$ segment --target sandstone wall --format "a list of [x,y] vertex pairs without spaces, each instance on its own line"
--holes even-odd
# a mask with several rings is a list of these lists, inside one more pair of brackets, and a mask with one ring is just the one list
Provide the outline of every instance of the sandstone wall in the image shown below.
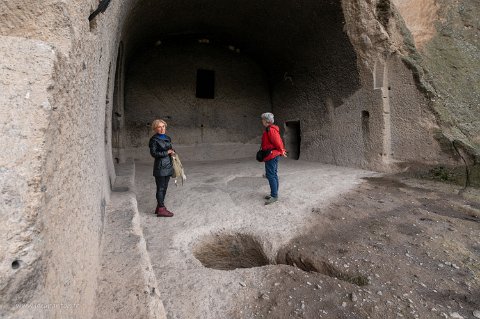
[[[0,144],[2,151],[0,155],[0,218],[1,222],[0,227],[0,303],[6,307],[29,299],[40,283],[37,279],[42,277],[46,267],[44,255],[45,230],[41,219],[44,213],[46,186],[44,179],[44,166],[47,159],[47,152],[45,145],[48,140],[47,132],[54,105],[50,101],[49,87],[54,83],[52,78],[56,57],[54,49],[44,42],[14,37],[0,36],[0,82],[1,86],[0,109],[2,138]],[[0,312],[3,316],[5,310],[1,307]]]
[[428,163],[432,165],[445,164],[454,165],[458,163],[459,158],[452,152],[446,152],[442,148],[441,144],[436,138],[436,134],[441,130],[431,106],[431,101],[416,89],[416,84],[411,72],[402,61],[399,56],[394,56],[388,61],[389,75],[388,90],[390,98],[389,100],[391,117],[391,140],[392,156],[394,160],[402,162],[406,165],[420,163]]
[[2,148],[12,150],[1,154],[2,180],[2,213],[1,229],[6,238],[2,238],[0,263],[2,278],[0,311],[2,318],[91,318],[94,311],[104,207],[109,198],[110,181],[114,178],[109,129],[111,108],[106,102],[111,99],[114,69],[118,43],[121,17],[128,8],[118,3],[110,4],[108,14],[100,15],[94,24],[89,24],[87,17],[99,3],[95,1],[82,2],[50,1],[40,3],[25,1],[3,1],[0,7],[2,14],[0,29],[2,36],[1,56],[2,88]]
[[[409,56],[418,67],[426,71],[420,73],[421,79],[430,85],[429,89],[432,96],[432,105],[442,126],[443,134],[450,140],[458,140],[471,156],[477,157],[477,164],[480,153],[480,121],[478,115],[480,111],[480,98],[478,94],[480,86],[480,44],[478,40],[480,36],[480,23],[478,17],[480,5],[477,1],[439,1],[425,0],[421,1],[421,12],[430,12],[426,14],[414,14],[412,8],[407,4],[398,0],[394,2],[405,21],[406,25],[411,32],[416,48],[409,52]],[[421,32],[422,28],[429,32]]]
[[[385,171],[412,168],[418,164],[433,165],[440,163],[454,165],[458,164],[459,158],[449,150],[445,152],[440,142],[434,138],[439,129],[430,99],[417,89],[417,82],[409,68],[402,61],[402,53],[405,45],[403,35],[394,28],[403,21],[392,22],[392,27],[384,26],[369,4],[361,2],[345,2],[343,8],[345,16],[329,24],[330,45],[328,53],[322,52],[322,60],[312,60],[310,69],[322,71],[302,74],[301,69],[292,70],[290,80],[277,83],[273,88],[274,113],[278,113],[280,121],[299,120],[301,129],[301,158],[339,165],[354,166]],[[345,27],[335,26],[345,18]],[[325,59],[332,62],[324,63]]]
[[[148,153],[148,141],[152,134],[150,124],[154,118],[164,118],[168,124],[167,133],[173,137],[175,143],[185,145],[208,143],[247,143],[253,140],[257,141],[262,132],[260,114],[271,110],[271,104],[267,78],[263,70],[253,61],[247,57],[230,49],[226,46],[201,44],[192,41],[184,44],[162,44],[148,50],[136,57],[129,67],[126,75],[125,104],[125,122],[126,147],[141,148],[141,151]],[[215,95],[213,99],[196,98],[196,78],[198,69],[213,70],[215,74]]]

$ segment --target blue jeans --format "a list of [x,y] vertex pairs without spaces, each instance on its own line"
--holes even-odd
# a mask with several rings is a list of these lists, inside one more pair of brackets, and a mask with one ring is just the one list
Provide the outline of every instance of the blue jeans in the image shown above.
[[277,198],[278,196],[279,181],[277,173],[279,157],[278,155],[277,157],[265,162],[265,166],[266,176],[269,182],[271,191],[270,196]]

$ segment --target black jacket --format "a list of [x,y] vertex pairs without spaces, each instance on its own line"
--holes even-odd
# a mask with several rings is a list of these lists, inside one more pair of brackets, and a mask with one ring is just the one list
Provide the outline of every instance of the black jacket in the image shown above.
[[171,157],[169,156],[167,150],[172,149],[171,138],[168,136],[166,136],[167,140],[161,139],[156,135],[151,137],[149,143],[150,153],[155,159],[153,170],[153,176],[171,176],[173,173],[173,169]]

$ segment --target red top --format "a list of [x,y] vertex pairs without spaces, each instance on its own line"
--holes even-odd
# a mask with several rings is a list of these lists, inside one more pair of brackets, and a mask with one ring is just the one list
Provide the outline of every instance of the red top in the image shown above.
[[278,126],[272,124],[267,127],[263,133],[262,137],[261,148],[262,150],[266,150],[271,149],[272,151],[268,156],[264,158],[264,162],[272,159],[278,156],[282,155],[285,150],[283,142],[280,136],[279,130]]

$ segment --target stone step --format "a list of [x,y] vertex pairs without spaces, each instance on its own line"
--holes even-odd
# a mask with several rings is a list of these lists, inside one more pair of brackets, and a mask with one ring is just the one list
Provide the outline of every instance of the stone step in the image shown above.
[[122,187],[128,189],[121,192],[113,192],[106,208],[101,250],[101,270],[98,279],[97,301],[94,319],[135,318],[166,318],[164,307],[158,292],[157,282],[146,247],[145,241],[140,222],[135,193],[131,191],[134,180],[133,174],[134,170],[134,165],[132,161],[126,164],[121,169],[124,175],[119,175],[115,183],[117,187]]

